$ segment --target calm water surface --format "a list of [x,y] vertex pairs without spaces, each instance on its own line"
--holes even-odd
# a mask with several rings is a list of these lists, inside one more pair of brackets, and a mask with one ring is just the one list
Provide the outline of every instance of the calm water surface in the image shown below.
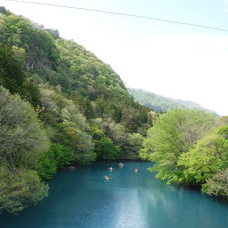
[[[88,167],[81,168],[75,171],[60,171],[50,184],[51,187],[49,197],[37,205],[26,210],[17,217],[9,216],[0,217],[0,228],[228,228],[228,205],[214,200],[204,195],[197,191],[165,185],[153,177],[153,174],[145,170],[152,164],[145,162],[129,162],[121,169],[118,168],[118,163],[112,162],[97,163]],[[103,175],[109,175],[113,178],[107,182],[103,180]],[[106,169],[111,166],[114,167],[112,174]],[[133,172],[136,167],[140,171],[136,174]]]

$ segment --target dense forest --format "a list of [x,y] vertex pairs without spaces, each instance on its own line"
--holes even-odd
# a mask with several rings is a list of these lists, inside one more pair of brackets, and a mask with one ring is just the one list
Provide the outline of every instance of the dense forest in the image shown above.
[[176,183],[201,188],[203,192],[213,196],[218,196],[227,200],[228,198],[228,118],[226,117],[219,118],[214,115],[195,109],[174,109],[160,116],[149,130],[146,138],[143,143],[143,149],[141,149],[140,154],[141,158],[154,162],[154,166],[150,168],[150,170],[157,173],[156,177],[168,184]]
[[190,101],[186,101],[178,99],[173,99],[155,94],[141,89],[128,88],[129,93],[134,97],[135,101],[137,101],[143,105],[157,112],[161,112],[163,113],[173,109],[179,108],[190,109],[196,109],[203,110],[209,112],[213,112],[195,103]]
[[74,164],[88,164],[98,159],[137,159],[146,131],[151,124],[153,116],[148,109],[133,100],[120,78],[111,68],[81,46],[72,41],[66,40],[59,37],[58,31],[45,29],[41,26],[32,23],[23,17],[15,15],[3,8],[0,9],[0,119],[0,212],[17,213],[28,206],[34,204],[47,195],[48,187],[45,181],[51,178],[58,168]]
[[120,78],[109,65],[105,64],[94,55],[73,41],[62,39],[56,30],[47,29],[31,22],[23,17],[15,15],[0,6],[0,213],[11,213],[16,214],[28,206],[33,205],[47,196],[49,187],[47,181],[52,178],[58,168],[62,168],[72,165],[85,165],[99,159],[107,160],[124,159],[147,159],[156,163],[152,170],[158,172],[157,177],[170,183],[182,183],[202,186],[204,192],[213,195],[228,196],[227,150],[228,144],[227,118],[220,118],[214,115],[195,110],[174,110],[164,114],[159,114],[134,101]]

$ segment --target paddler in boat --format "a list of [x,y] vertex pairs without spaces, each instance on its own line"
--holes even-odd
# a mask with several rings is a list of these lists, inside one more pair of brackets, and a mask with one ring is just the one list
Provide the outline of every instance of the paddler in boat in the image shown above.
[[109,180],[112,178],[108,176],[104,176],[104,180],[108,181]]
[[124,166],[124,164],[120,162],[119,164],[119,168],[123,168]]

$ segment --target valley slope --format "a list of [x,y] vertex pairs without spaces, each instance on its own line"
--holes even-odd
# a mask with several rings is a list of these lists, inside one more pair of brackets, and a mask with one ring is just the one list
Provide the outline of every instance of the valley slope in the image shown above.
[[178,99],[174,99],[163,96],[158,95],[151,92],[146,91],[142,89],[140,89],[128,88],[129,93],[134,97],[135,101],[137,101],[143,105],[157,112],[166,112],[172,109],[179,108],[196,109],[203,110],[207,112],[213,112],[196,103],[189,101],[182,100]]

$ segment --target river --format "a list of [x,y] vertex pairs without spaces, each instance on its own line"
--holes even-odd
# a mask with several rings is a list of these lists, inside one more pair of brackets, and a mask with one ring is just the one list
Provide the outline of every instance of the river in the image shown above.
[[[98,162],[92,165],[80,168],[74,171],[59,171],[55,177],[50,183],[50,189],[49,196],[41,202],[35,206],[27,209],[17,216],[0,216],[0,228],[228,228],[228,204],[223,203],[213,199],[203,194],[198,191],[185,188],[165,185],[154,177],[154,174],[146,170],[152,165],[147,162],[126,162],[123,168],[120,169],[117,162]],[[113,179],[106,181],[102,178],[107,175]],[[112,172],[107,170],[108,166],[114,168]],[[133,172],[138,168],[138,173]]]

